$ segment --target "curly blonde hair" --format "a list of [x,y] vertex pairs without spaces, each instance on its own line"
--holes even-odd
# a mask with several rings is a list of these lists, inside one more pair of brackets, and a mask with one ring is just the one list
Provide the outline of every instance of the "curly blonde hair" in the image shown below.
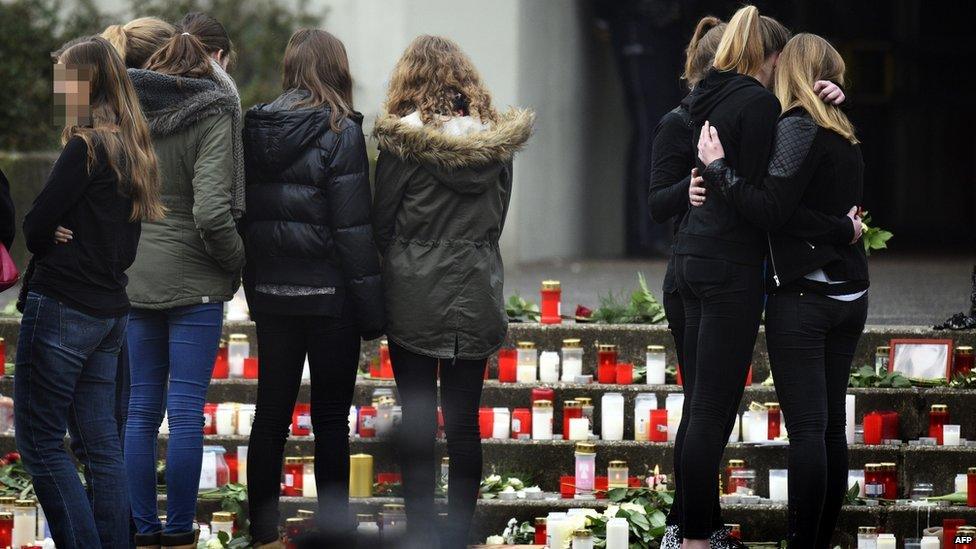
[[485,122],[497,122],[498,114],[492,105],[490,93],[482,82],[479,73],[470,59],[454,41],[440,36],[422,35],[412,40],[394,67],[385,104],[386,111],[397,116],[405,116],[416,110],[424,123],[439,124],[438,116],[449,116],[456,113],[458,105],[464,105],[468,114]]

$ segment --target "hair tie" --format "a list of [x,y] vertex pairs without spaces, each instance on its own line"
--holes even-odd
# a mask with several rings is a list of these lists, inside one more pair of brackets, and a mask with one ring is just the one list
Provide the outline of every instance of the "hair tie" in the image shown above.
[[183,31],[182,36],[191,36],[191,33],[187,32],[184,32]]

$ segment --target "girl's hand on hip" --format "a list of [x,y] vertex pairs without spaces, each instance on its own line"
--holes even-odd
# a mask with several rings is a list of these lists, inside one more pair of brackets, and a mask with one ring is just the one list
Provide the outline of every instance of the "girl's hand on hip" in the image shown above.
[[703,184],[703,178],[698,173],[697,168],[693,168],[691,175],[691,179],[688,192],[689,196],[689,202],[692,206],[697,207],[703,205],[705,200],[706,190]]
[[857,206],[853,206],[850,211],[846,214],[853,224],[854,230],[854,236],[850,243],[850,244],[854,244],[862,237],[864,226],[861,217],[859,209]]
[[706,121],[701,129],[698,145],[698,157],[706,166],[718,159],[724,158],[724,150],[718,136],[717,129]]
[[67,243],[73,239],[73,232],[70,230],[62,226],[58,226],[55,231],[54,236],[54,241],[56,244]]

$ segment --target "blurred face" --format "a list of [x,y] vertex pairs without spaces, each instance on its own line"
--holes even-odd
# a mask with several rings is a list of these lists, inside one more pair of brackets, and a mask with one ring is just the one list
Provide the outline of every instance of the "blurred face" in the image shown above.
[[90,125],[91,121],[90,108],[90,96],[91,86],[90,79],[91,71],[90,67],[65,64],[59,62],[54,65],[54,123],[59,126]]

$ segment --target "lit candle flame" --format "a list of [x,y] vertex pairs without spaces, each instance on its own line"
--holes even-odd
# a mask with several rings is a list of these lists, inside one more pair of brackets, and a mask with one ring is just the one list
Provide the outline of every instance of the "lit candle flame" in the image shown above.
[[659,474],[660,468],[659,470],[659,465],[656,464],[654,470],[654,476],[657,477],[660,473]]

